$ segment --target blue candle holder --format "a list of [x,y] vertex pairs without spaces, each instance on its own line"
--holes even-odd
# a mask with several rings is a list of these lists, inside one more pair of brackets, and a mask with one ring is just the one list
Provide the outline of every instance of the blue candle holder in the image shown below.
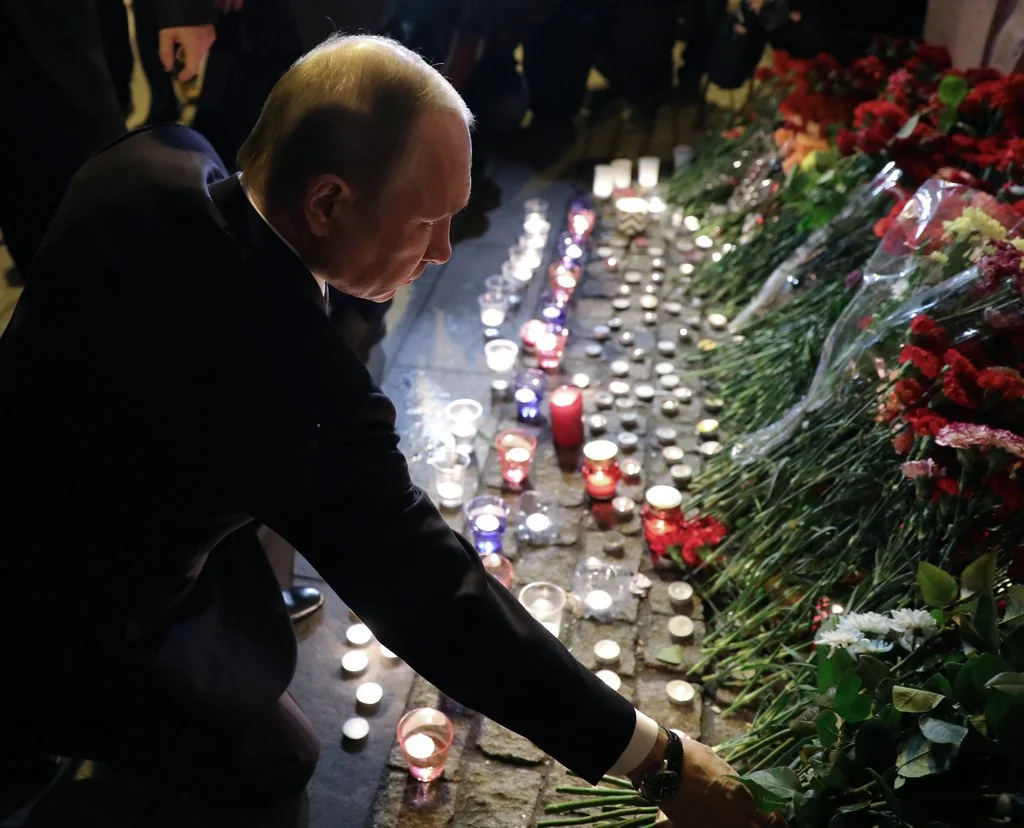
[[516,403],[518,420],[525,423],[536,423],[540,418],[540,400],[536,392],[530,388],[523,387],[516,390],[514,394],[514,398]]
[[478,553],[482,555],[501,553],[503,536],[506,530],[509,510],[502,498],[491,495],[482,495],[472,498],[463,509],[467,520],[467,529],[471,540]]
[[564,329],[567,319],[568,306],[559,302],[552,291],[547,291],[541,294],[540,299],[541,308],[539,316],[542,321],[558,330]]

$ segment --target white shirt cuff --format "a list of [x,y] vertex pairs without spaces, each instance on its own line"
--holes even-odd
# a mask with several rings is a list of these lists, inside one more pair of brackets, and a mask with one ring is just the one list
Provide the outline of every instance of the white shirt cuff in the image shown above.
[[636,715],[636,725],[631,740],[617,761],[607,773],[609,775],[623,775],[637,768],[648,755],[655,745],[659,732],[659,725],[648,716],[637,710]]

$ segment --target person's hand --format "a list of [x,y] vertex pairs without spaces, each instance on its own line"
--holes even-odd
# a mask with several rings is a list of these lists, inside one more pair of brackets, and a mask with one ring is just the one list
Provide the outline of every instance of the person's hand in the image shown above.
[[713,826],[719,828],[781,828],[786,824],[779,816],[763,814],[756,806],[752,796],[740,782],[733,778],[735,771],[709,747],[686,737],[684,745],[683,779],[678,791],[671,799],[661,804],[661,810],[680,828],[692,826]]
[[216,39],[215,27],[211,24],[168,28],[159,30],[159,55],[165,71],[170,72],[174,69],[175,53],[180,47],[182,55],[183,66],[177,78],[180,82],[187,82],[198,75],[202,62]]
[[222,14],[227,14],[240,11],[244,7],[245,0],[215,0],[215,4],[218,11]]

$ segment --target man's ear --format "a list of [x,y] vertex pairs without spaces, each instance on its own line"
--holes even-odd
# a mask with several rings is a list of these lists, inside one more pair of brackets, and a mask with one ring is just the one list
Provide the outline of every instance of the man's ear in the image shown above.
[[306,189],[304,201],[304,212],[307,225],[315,237],[326,237],[330,232],[334,224],[351,203],[352,193],[348,183],[336,175],[324,174],[311,179]]

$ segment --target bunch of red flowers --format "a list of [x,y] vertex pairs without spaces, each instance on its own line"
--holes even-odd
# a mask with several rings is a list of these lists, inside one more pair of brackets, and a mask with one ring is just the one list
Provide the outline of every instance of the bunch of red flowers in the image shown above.
[[[880,419],[890,424],[893,431],[893,446],[898,455],[908,458],[902,467],[905,477],[914,481],[922,497],[941,506],[954,506],[958,500],[985,498],[983,509],[998,525],[1024,509],[1024,315],[1018,305],[1011,311],[989,307],[980,323],[973,325],[956,338],[927,314],[915,317],[898,360],[902,368],[883,404]],[[1016,288],[1021,276],[1021,252],[1007,243],[999,247],[998,263],[983,264],[981,270],[998,269],[1005,281],[997,283],[995,272],[981,278],[981,289],[991,291],[1008,281]]]
[[697,567],[703,564],[703,555],[716,547],[723,540],[727,533],[725,526],[712,517],[701,517],[683,521],[678,528],[650,540],[649,545],[655,565],[667,556],[690,567]]

